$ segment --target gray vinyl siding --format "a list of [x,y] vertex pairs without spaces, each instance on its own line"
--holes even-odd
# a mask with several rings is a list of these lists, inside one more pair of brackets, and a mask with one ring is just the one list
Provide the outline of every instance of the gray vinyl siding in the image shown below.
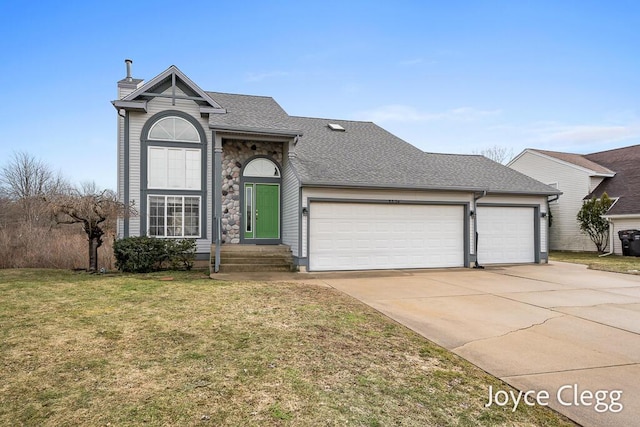
[[299,182],[288,159],[285,159],[283,166],[282,195],[282,240],[283,244],[290,245],[294,257],[300,256],[299,245],[299,219],[300,215],[299,194]]
[[[212,194],[211,194],[213,175],[212,167],[213,163],[212,159],[213,147],[207,121],[201,117],[198,105],[194,101],[177,99],[174,106],[171,98],[154,98],[147,103],[148,113],[130,112],[129,135],[130,146],[129,151],[129,164],[130,168],[129,177],[129,197],[135,204],[136,209],[140,208],[142,194],[141,187],[141,131],[147,120],[157,113],[168,110],[177,110],[188,114],[195,118],[205,131],[206,141],[202,141],[207,147],[206,169],[206,184],[203,190],[206,195],[206,217],[201,220],[201,229],[206,231],[196,242],[198,253],[209,253],[211,242],[212,218]],[[147,215],[147,212],[138,212],[137,216],[131,218],[130,227],[130,236],[146,235],[146,230],[140,230],[140,215]],[[176,90],[178,95],[182,91]]]
[[576,216],[582,205],[584,197],[588,194],[593,183],[587,170],[566,164],[528,152],[526,152],[509,166],[522,173],[547,184],[557,183],[557,189],[563,193],[557,201],[549,203],[552,216],[552,224],[549,230],[549,250],[588,251],[595,251],[595,246],[586,235],[582,233],[576,220]]
[[[615,255],[622,255],[622,243],[618,236],[618,232],[622,230],[626,230],[633,229],[640,230],[640,217],[632,218],[617,218],[613,217],[611,220],[613,224],[612,231],[612,236],[614,251]],[[611,247],[607,247],[607,251],[609,251]]]
[[[124,199],[125,195],[124,188],[125,188],[124,169],[125,160],[124,155],[124,118],[118,115],[117,122],[118,122],[117,151],[118,174],[117,181],[117,189],[119,201],[123,204],[127,202]],[[118,218],[117,225],[117,238],[120,238],[124,237],[124,218]]]
[[203,126],[206,136],[207,153],[206,160],[206,166],[207,170],[206,175],[206,184],[204,190],[207,195],[206,206],[206,218],[203,220],[207,223],[206,232],[198,242],[197,245],[197,251],[201,253],[209,253],[211,250],[211,245],[213,241],[213,202],[214,198],[212,193],[213,191],[213,155],[214,155],[212,134],[209,130],[207,126]]
[[[118,128],[117,141],[117,162],[118,166],[117,189],[119,200],[122,203],[126,203],[125,196],[125,119],[116,112],[117,116],[117,124]],[[124,222],[124,218],[119,218],[117,222],[117,237],[120,238],[124,237],[125,231]],[[135,89],[129,88],[118,87],[118,99],[121,99],[131,93]]]
[[147,213],[139,211],[141,203],[140,172],[141,159],[140,156],[140,132],[145,120],[148,116],[146,114],[137,112],[130,112],[129,125],[129,177],[128,188],[129,200],[137,210],[137,215],[132,216],[129,221],[129,232],[130,236],[138,236],[145,233],[140,230],[140,216]]

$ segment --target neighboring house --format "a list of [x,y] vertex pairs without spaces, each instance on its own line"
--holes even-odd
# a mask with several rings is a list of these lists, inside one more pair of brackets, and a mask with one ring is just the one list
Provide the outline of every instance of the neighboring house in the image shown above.
[[615,202],[605,216],[611,222],[609,251],[612,245],[616,254],[622,254],[621,242],[618,237],[618,231],[626,229],[640,229],[640,144],[586,155],[531,149],[526,149],[511,161],[508,166],[535,179],[555,187],[563,193],[561,198],[549,203],[552,216],[549,245],[551,250],[594,251],[596,247],[587,236],[581,232],[576,216],[586,198],[600,197],[605,191]]
[[[118,82],[119,96],[113,104],[118,111],[118,190],[122,201],[134,202],[140,216],[119,220],[119,237],[145,235],[163,238],[196,238],[198,257],[206,259],[217,250],[232,245],[288,245],[296,265],[309,271],[447,267],[467,267],[474,264],[547,262],[547,197],[561,192],[479,155],[427,154],[370,122],[289,116],[272,98],[203,91],[174,65],[147,82],[131,78],[129,61],[126,78]],[[476,253],[476,228],[480,236]]]

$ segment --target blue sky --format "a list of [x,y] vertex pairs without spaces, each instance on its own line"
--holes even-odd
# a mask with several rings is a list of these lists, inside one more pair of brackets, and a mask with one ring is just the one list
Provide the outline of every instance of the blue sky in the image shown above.
[[149,80],[174,63],[204,90],[271,96],[291,115],[372,121],[428,152],[470,153],[494,145],[512,148],[515,154],[528,147],[585,153],[640,143],[640,1],[344,1],[184,1],[135,1],[2,2],[0,6],[2,92],[1,115],[0,164],[4,164],[14,151],[27,151],[76,182],[95,180],[101,187],[116,188],[116,112],[110,103],[116,97],[116,82],[125,76],[124,58],[133,59],[133,77]]

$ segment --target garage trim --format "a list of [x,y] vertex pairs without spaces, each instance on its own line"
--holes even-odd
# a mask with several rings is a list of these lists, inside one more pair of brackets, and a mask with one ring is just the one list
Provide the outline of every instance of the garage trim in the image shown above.
[[311,223],[313,212],[312,206],[314,202],[325,203],[342,203],[375,204],[412,205],[459,206],[463,207],[463,263],[464,267],[469,267],[470,263],[470,202],[454,201],[431,201],[409,200],[377,199],[338,198],[337,198],[309,197],[307,201],[306,242],[306,265],[309,269],[311,253],[310,251]]
[[[502,207],[525,208],[533,208],[534,212],[534,262],[539,264],[541,261],[542,255],[541,257],[540,228],[540,204],[525,204],[495,203],[477,203],[476,207]],[[482,259],[478,259],[478,263],[482,264]],[[475,254],[477,258],[479,254]]]

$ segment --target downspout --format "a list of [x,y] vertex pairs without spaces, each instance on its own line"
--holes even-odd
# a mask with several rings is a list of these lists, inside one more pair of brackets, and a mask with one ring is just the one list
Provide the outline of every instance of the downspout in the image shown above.
[[[123,138],[122,142],[123,146],[123,160],[122,158],[123,170],[122,186],[123,190],[122,199],[126,206],[131,206],[129,181],[130,167],[129,150],[130,152],[129,137],[129,118],[126,109],[122,108],[118,110],[118,115],[122,118],[123,124]],[[121,237],[125,238],[129,237],[129,231],[130,221],[128,212],[123,218],[122,228],[123,234]]]
[[477,228],[477,200],[487,195],[487,190],[483,190],[482,195],[478,196],[474,196],[474,213],[473,217],[474,221],[474,227],[475,237],[474,241],[475,247],[475,262],[473,268],[480,269],[484,269],[484,267],[479,264],[478,259],[478,244],[479,234]]
[[610,249],[607,253],[599,255],[599,257],[603,257],[611,255],[614,253],[614,235],[613,231],[614,229],[614,225],[613,221],[609,218],[607,218],[607,221],[609,225],[609,241]]
[[221,218],[216,218],[216,229],[215,250],[214,273],[218,273],[220,265],[221,239]]
[[214,181],[213,186],[214,200],[213,200],[215,224],[216,224],[215,239],[215,250],[214,273],[218,273],[220,266],[221,239],[222,199],[222,177],[221,173],[222,165],[222,138],[214,131],[212,131],[212,137],[214,145],[214,154],[213,169]]
[[551,197],[547,197],[546,208],[547,218],[546,231],[545,229],[546,239],[546,247],[547,259],[546,263],[550,262],[549,261],[550,243],[551,237],[551,231],[550,227],[552,226],[553,216],[552,216],[550,203],[559,200],[560,194],[555,194],[557,195]]

